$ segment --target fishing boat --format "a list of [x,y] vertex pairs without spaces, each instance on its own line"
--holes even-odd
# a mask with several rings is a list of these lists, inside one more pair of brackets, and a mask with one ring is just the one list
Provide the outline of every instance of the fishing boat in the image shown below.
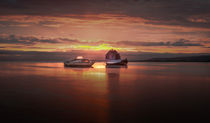
[[65,61],[64,64],[65,67],[90,67],[96,62],[93,60],[86,59],[81,56],[78,56],[78,57],[74,59],[69,61]]
[[107,52],[105,57],[106,61],[106,65],[127,65],[128,61],[126,57],[126,59],[121,59],[120,54],[115,50],[112,49]]

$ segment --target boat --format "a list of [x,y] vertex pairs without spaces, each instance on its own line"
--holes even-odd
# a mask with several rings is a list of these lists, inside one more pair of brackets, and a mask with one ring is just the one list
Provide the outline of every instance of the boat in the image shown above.
[[92,67],[92,65],[96,62],[93,60],[86,59],[81,56],[78,56],[78,57],[72,60],[66,61],[64,62],[64,66],[67,67]]
[[107,52],[105,57],[106,61],[106,65],[127,65],[128,61],[126,57],[126,59],[121,59],[120,54],[115,50],[112,49]]

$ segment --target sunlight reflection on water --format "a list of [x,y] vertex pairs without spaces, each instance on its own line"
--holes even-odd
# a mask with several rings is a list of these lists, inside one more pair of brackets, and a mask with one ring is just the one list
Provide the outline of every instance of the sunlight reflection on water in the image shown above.
[[[172,117],[174,112],[179,112],[180,116],[187,113],[192,115],[201,113],[198,109],[202,109],[203,105],[210,103],[206,99],[210,90],[210,79],[209,75],[210,71],[210,63],[129,63],[127,67],[113,68],[107,68],[104,62],[98,62],[94,64],[92,68],[67,68],[63,66],[63,63],[39,63],[21,62],[13,64],[9,62],[1,62],[0,79],[1,80],[0,87],[1,92],[0,96],[4,101],[1,100],[0,105],[2,108],[1,113],[8,114],[14,118],[24,120],[33,117],[37,117],[40,121],[45,116],[50,122],[52,117],[57,117],[56,121],[93,122],[129,122],[146,121],[151,117],[158,115],[159,118],[164,118],[166,114]],[[18,113],[19,110],[23,110],[23,114]],[[25,117],[21,119],[20,115]],[[181,109],[187,109],[184,111]]]

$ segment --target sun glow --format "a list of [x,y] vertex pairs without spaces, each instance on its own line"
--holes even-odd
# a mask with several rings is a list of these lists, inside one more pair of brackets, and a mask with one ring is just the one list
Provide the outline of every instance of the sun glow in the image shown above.
[[108,50],[113,49],[120,50],[123,48],[119,48],[113,47],[109,44],[101,44],[96,46],[84,45],[79,45],[74,47],[77,48],[87,50]]
[[93,64],[93,68],[105,68],[105,63],[103,62],[100,62]]

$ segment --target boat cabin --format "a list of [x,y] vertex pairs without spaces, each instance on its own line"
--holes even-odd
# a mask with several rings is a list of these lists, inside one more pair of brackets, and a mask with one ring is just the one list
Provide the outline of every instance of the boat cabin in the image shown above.
[[105,57],[107,59],[112,60],[116,60],[121,59],[120,54],[115,50],[112,49],[108,51]]
[[79,63],[87,63],[91,62],[87,59],[75,59],[70,62]]

